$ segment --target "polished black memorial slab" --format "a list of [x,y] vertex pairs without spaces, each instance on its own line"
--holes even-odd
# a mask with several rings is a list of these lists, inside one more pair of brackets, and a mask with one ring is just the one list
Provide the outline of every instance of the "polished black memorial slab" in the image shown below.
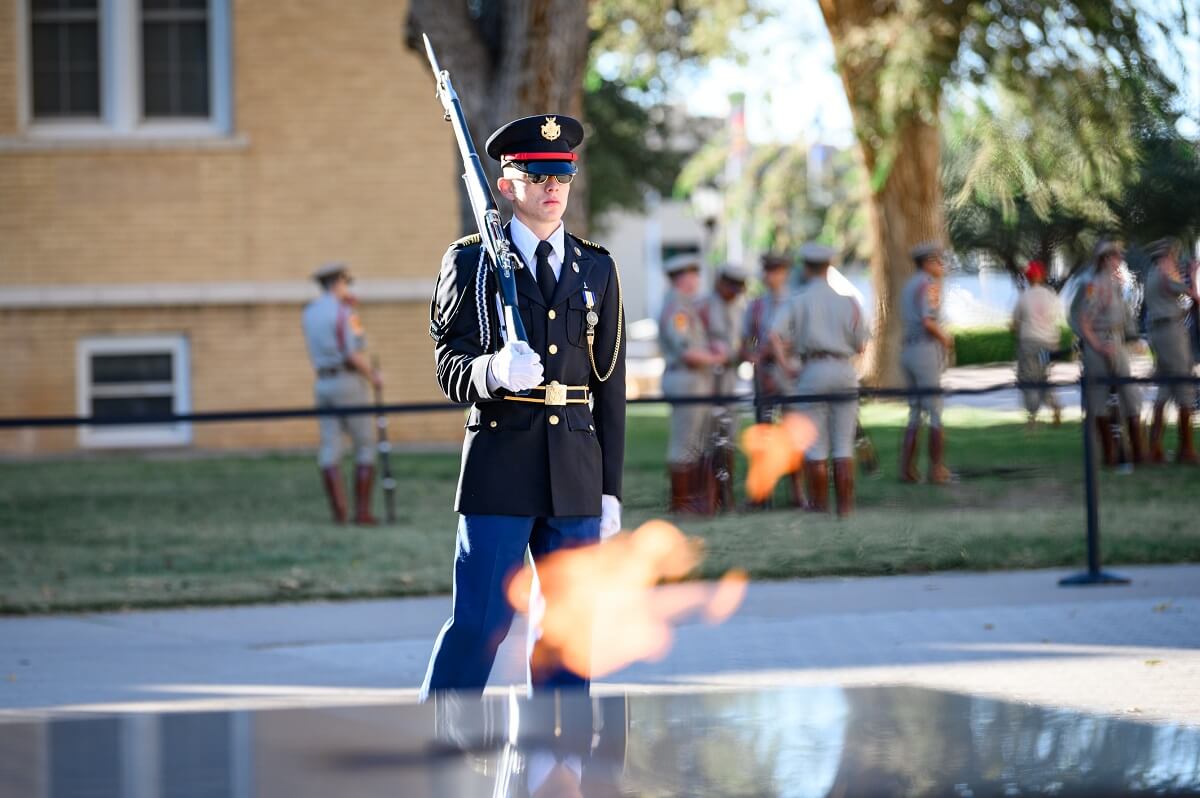
[[820,796],[1200,795],[1200,727],[1148,723],[915,688],[854,688],[818,687],[738,692],[696,692],[592,698],[567,692],[528,700],[511,695],[478,701],[442,696],[430,704],[221,712],[68,716],[0,722],[0,795],[4,798],[388,798],[416,796]]

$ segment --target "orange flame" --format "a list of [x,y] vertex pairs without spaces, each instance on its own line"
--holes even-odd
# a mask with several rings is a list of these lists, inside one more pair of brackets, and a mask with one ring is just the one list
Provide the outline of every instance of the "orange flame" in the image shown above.
[[748,458],[748,468],[746,480],[746,491],[749,498],[757,502],[764,500],[770,495],[781,478],[800,469],[803,463],[804,452],[816,438],[816,429],[807,416],[799,413],[787,413],[780,424],[756,424],[747,428],[741,435],[741,445]]
[[[535,669],[557,665],[579,674],[600,678],[637,661],[661,659],[669,650],[673,639],[672,624],[695,610],[710,624],[727,620],[742,602],[748,581],[745,572],[731,570],[716,585],[693,583],[655,589],[661,580],[678,580],[693,570],[701,559],[701,546],[665,521],[649,521],[631,534],[623,533],[598,545],[561,551],[540,560],[534,572],[527,564],[508,581],[507,598],[516,611],[530,613],[530,623],[540,625],[539,661],[531,663]],[[539,593],[531,591],[536,577]]]

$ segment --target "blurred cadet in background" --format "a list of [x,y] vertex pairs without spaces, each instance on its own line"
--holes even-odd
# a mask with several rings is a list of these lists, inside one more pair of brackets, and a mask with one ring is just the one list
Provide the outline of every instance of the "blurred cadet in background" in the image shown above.
[[[772,340],[779,362],[787,364],[798,358],[802,364],[788,393],[795,394],[825,394],[851,392],[858,388],[858,380],[852,359],[864,350],[869,336],[869,327],[855,298],[838,293],[829,283],[827,274],[835,252],[827,246],[809,242],[800,251],[806,273],[805,288],[791,298],[785,311],[776,316],[772,331]],[[852,512],[854,496],[854,453],[859,401],[855,400],[796,404],[790,409],[806,414],[816,428],[816,439],[806,452],[805,467],[810,509],[821,513],[828,510],[829,459],[832,453],[838,516],[844,516]]]
[[[669,259],[663,266],[671,284],[659,319],[659,342],[664,361],[662,392],[668,398],[709,395],[714,386],[714,369],[728,362],[728,353],[712,349],[710,332],[700,312],[700,261],[695,254],[682,254]],[[673,512],[709,513],[713,511],[710,479],[704,471],[703,456],[706,445],[705,434],[712,409],[706,403],[672,405],[667,457],[670,486],[668,509]]]
[[[381,377],[370,365],[365,353],[365,334],[354,308],[355,301],[350,292],[352,276],[344,263],[329,263],[319,268],[313,276],[321,287],[322,294],[303,309],[302,326],[310,359],[315,372],[315,398],[318,409],[370,405],[369,385],[381,386]],[[353,442],[356,465],[354,492],[356,503],[354,522],[361,525],[376,525],[376,519],[370,514],[370,501],[374,470],[375,447],[372,433],[373,423],[370,414],[319,416],[320,442],[318,460],[334,523],[346,523],[347,507],[339,466],[343,433],[348,433]]]
[[[741,361],[742,318],[744,314],[744,297],[746,274],[739,265],[726,264],[719,269],[713,292],[700,302],[700,315],[710,334],[710,345],[714,352],[725,355],[724,361],[714,366],[713,393],[720,396],[732,396],[737,392],[738,380],[737,368]],[[715,481],[715,509],[734,510],[733,489],[735,454],[736,416],[726,404],[714,404],[710,409],[709,421],[705,436],[706,442],[705,459],[708,466],[706,470]]]
[[[779,406],[768,401],[770,397],[782,396],[787,390],[789,381],[776,357],[771,341],[771,331],[777,317],[785,312],[791,292],[790,279],[792,259],[784,255],[767,253],[761,259],[764,292],[749,303],[745,313],[742,341],[742,359],[752,364],[756,423],[771,423],[779,419]],[[791,473],[787,481],[792,507],[801,508],[808,506],[804,495],[802,471]]]
[[[1110,377],[1128,377],[1132,375],[1125,340],[1136,336],[1136,321],[1126,301],[1118,273],[1124,258],[1124,247],[1119,241],[1101,240],[1096,247],[1094,272],[1081,289],[1082,293],[1078,301],[1078,325],[1083,351],[1083,366],[1086,377],[1094,381],[1088,388],[1087,404],[1100,438],[1105,465],[1115,466],[1118,460],[1117,441],[1109,430],[1109,422],[1106,411],[1110,386],[1101,380]],[[1128,427],[1133,463],[1140,463],[1144,461],[1143,440],[1140,418],[1141,395],[1136,385],[1111,386],[1117,395],[1119,416]]]
[[[947,366],[954,339],[941,327],[942,279],[944,275],[943,247],[937,242],[925,242],[910,251],[918,270],[904,286],[900,300],[903,328],[901,365],[907,389],[940,389],[942,374]],[[951,475],[944,463],[944,436],[941,417],[943,400],[940,395],[910,396],[908,423],[902,443],[900,477],[902,482],[915,483],[920,481],[917,465],[919,436],[923,415],[929,418],[929,482],[941,485],[950,481]]]
[[[1187,318],[1198,298],[1196,291],[1182,279],[1179,269],[1180,243],[1175,239],[1159,239],[1146,248],[1152,263],[1145,280],[1145,303],[1149,339],[1155,358],[1155,375],[1161,377],[1191,377],[1193,361],[1188,338]],[[1173,399],[1177,405],[1179,446],[1176,457],[1178,463],[1197,464],[1198,458],[1194,450],[1191,424],[1194,393],[1194,385],[1180,383],[1172,385],[1159,384],[1157,390],[1150,436],[1149,456],[1152,463],[1165,463],[1163,445],[1165,407],[1168,400]]]
[[[1059,297],[1045,284],[1046,272],[1043,262],[1036,260],[1029,262],[1025,274],[1029,286],[1021,294],[1014,309],[1011,327],[1017,343],[1017,381],[1022,382],[1046,382],[1048,378],[1050,357],[1058,348],[1063,315]],[[1022,389],[1025,407],[1028,413],[1028,428],[1034,428],[1038,411],[1043,404],[1052,409],[1054,426],[1061,424],[1061,407],[1053,389]]]

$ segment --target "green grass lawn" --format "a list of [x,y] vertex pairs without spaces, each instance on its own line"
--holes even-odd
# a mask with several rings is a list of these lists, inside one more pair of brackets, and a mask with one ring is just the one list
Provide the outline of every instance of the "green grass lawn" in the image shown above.
[[[457,453],[395,455],[401,523],[372,529],[331,526],[313,459],[303,455],[169,457],[133,455],[0,464],[0,613],[425,594],[448,592],[455,520],[451,509],[459,460]],[[1025,434],[1019,415],[957,409],[947,411],[948,459],[962,481],[946,487],[900,485],[896,480],[896,450],[905,412],[899,405],[876,403],[863,411],[884,467],[880,477],[858,480],[858,515],[841,522],[786,510],[678,521],[686,532],[704,539],[707,553],[699,575],[710,577],[737,566],[762,579],[820,575],[873,575],[952,569],[993,569],[1083,565],[1084,523],[1080,434],[1077,424]],[[1166,467],[1125,475],[1101,473],[1101,513],[1105,560],[1116,563],[1200,561],[1200,536],[1195,489],[1200,471]],[[662,461],[666,438],[665,410],[657,407],[631,408],[625,484],[625,525],[629,528],[662,514],[667,486]]]

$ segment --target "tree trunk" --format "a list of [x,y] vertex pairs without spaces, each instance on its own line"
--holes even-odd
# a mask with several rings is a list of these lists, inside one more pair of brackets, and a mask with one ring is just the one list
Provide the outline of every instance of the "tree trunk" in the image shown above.
[[[939,83],[935,74],[924,94],[911,98],[908,110],[887,121],[880,118],[880,86],[886,47],[867,46],[863,34],[889,16],[892,27],[903,24],[900,5],[890,0],[818,0],[834,45],[837,64],[852,112],[865,170],[872,185],[868,217],[873,248],[871,269],[876,298],[877,327],[867,351],[864,383],[879,386],[899,386],[902,325],[899,303],[903,286],[915,268],[909,253],[915,244],[928,240],[946,241],[946,234],[940,170],[941,141],[938,125]],[[958,40],[956,31],[946,28],[933,37],[942,43]]]
[[[573,0],[490,0],[500,11],[477,18],[470,14],[466,0],[411,0],[407,22],[406,43],[423,54],[420,33],[428,33],[443,68],[449,70],[469,124],[476,148],[494,184],[499,166],[482,151],[488,136],[502,124],[519,117],[536,113],[563,114],[583,120],[583,80],[589,41],[586,4]],[[567,226],[575,233],[586,234],[586,183],[578,178],[572,185],[566,218]],[[461,181],[455,180],[460,196],[460,223],[465,233],[475,232],[475,223]],[[438,113],[431,98],[429,113]],[[447,130],[447,146],[455,146]]]
[[916,268],[909,251],[918,243],[929,240],[944,240],[945,225],[940,176],[940,132],[936,127],[914,118],[897,133],[899,155],[880,190],[871,194],[870,220],[873,251],[871,266],[876,305],[877,323],[875,335],[867,352],[865,383],[878,386],[900,386],[899,356],[903,337],[900,304],[902,288]]

